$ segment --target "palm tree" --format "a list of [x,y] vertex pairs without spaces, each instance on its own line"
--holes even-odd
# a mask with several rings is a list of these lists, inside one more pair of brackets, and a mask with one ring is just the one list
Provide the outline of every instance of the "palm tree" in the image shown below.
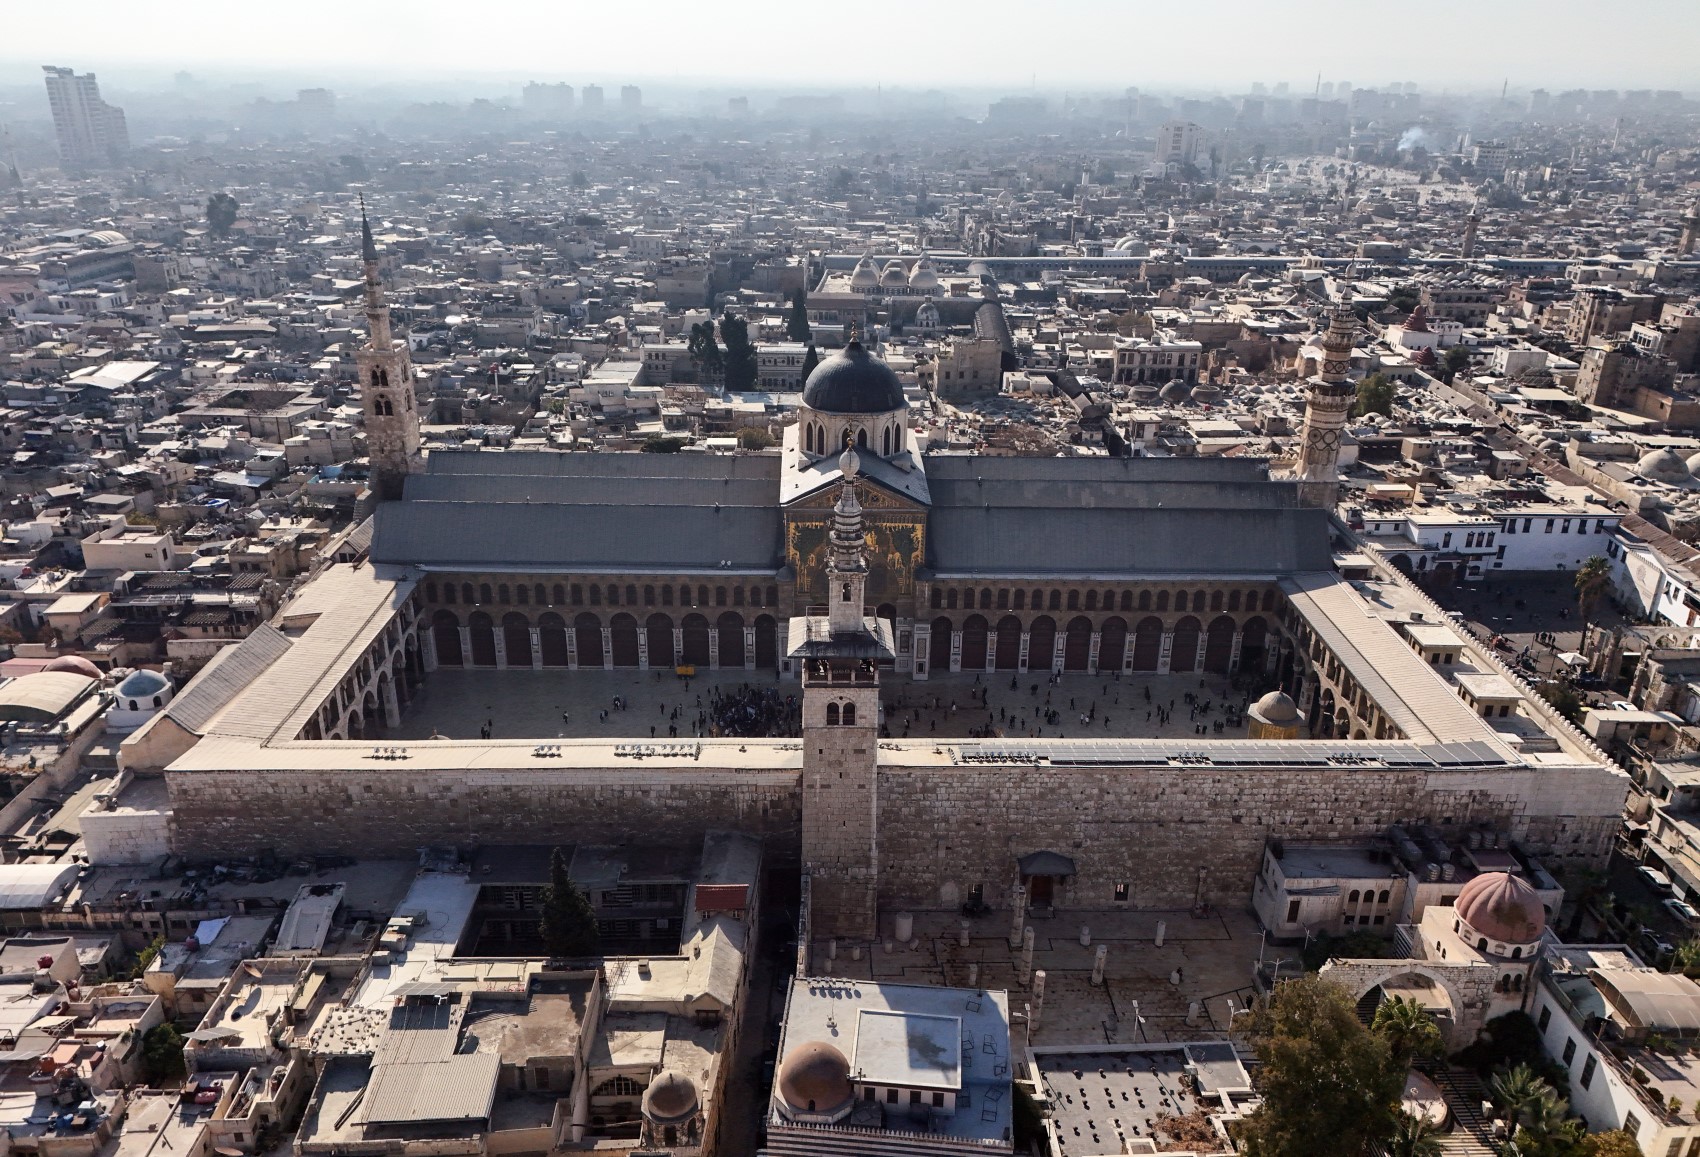
[[1609,584],[1611,573],[1611,564],[1605,557],[1596,555],[1582,562],[1575,575],[1575,588],[1577,592],[1581,629],[1585,640],[1590,611]]
[[1394,996],[1377,1006],[1371,1029],[1384,1037],[1393,1056],[1406,1066],[1416,1061],[1432,1059],[1439,1055],[1443,1047],[1440,1030],[1424,1006],[1415,1000]]
[[1552,1087],[1526,1064],[1521,1063],[1494,1076],[1490,1085],[1491,1098],[1507,1115],[1508,1134],[1514,1136],[1524,1120],[1542,1099],[1553,1094]]
[[1567,1101],[1549,1090],[1529,1107],[1527,1117],[1516,1136],[1519,1147],[1525,1152],[1539,1154],[1570,1151],[1583,1131],[1581,1123],[1570,1118]]
[[1401,1112],[1396,1120],[1392,1133],[1382,1147],[1383,1157],[1440,1157],[1442,1150],[1435,1125],[1427,1119]]

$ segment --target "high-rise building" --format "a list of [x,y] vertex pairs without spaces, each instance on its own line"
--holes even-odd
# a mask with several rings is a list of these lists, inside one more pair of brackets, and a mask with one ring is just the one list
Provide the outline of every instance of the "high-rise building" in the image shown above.
[[50,105],[63,165],[68,168],[81,168],[118,162],[130,146],[123,110],[101,100],[95,74],[76,75],[71,68],[43,66]]
[[572,112],[574,101],[574,87],[564,83],[550,83],[530,82],[522,90],[523,108],[528,116],[550,119],[567,116]]
[[642,91],[639,86],[629,85],[621,87],[621,106],[624,111],[629,112],[641,111],[642,105]]
[[326,88],[299,89],[296,98],[299,111],[314,122],[323,122],[331,120],[335,117],[337,104],[335,92]]
[[1158,130],[1156,140],[1156,159],[1159,164],[1195,164],[1199,154],[1202,129],[1196,123],[1177,121],[1163,124]]
[[587,112],[600,112],[604,104],[604,96],[602,88],[598,85],[587,85],[582,88],[581,101],[583,109]]

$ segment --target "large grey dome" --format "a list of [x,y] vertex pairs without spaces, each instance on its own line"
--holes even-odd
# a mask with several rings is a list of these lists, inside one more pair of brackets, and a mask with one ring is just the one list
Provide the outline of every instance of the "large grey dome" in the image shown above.
[[896,375],[885,362],[871,355],[858,341],[852,340],[842,351],[822,361],[810,374],[804,386],[803,402],[806,407],[825,413],[854,414],[882,413],[906,408],[901,384]]

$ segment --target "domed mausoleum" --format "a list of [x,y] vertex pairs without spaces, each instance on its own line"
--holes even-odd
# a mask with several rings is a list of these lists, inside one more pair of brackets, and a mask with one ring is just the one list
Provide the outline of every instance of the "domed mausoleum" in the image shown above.
[[1465,885],[1454,902],[1455,930],[1459,938],[1485,954],[1516,959],[1533,956],[1546,927],[1546,913],[1540,895],[1520,877],[1510,872],[1483,872]]

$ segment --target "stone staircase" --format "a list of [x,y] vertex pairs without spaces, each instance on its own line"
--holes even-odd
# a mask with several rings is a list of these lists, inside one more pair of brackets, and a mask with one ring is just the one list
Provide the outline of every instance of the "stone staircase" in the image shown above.
[[1454,1123],[1452,1129],[1438,1138],[1443,1157],[1493,1157],[1497,1152],[1492,1140],[1491,1123],[1482,1111],[1482,1103],[1488,1099],[1486,1089],[1473,1071],[1454,1067],[1437,1067],[1427,1072],[1442,1090],[1452,1114]]

